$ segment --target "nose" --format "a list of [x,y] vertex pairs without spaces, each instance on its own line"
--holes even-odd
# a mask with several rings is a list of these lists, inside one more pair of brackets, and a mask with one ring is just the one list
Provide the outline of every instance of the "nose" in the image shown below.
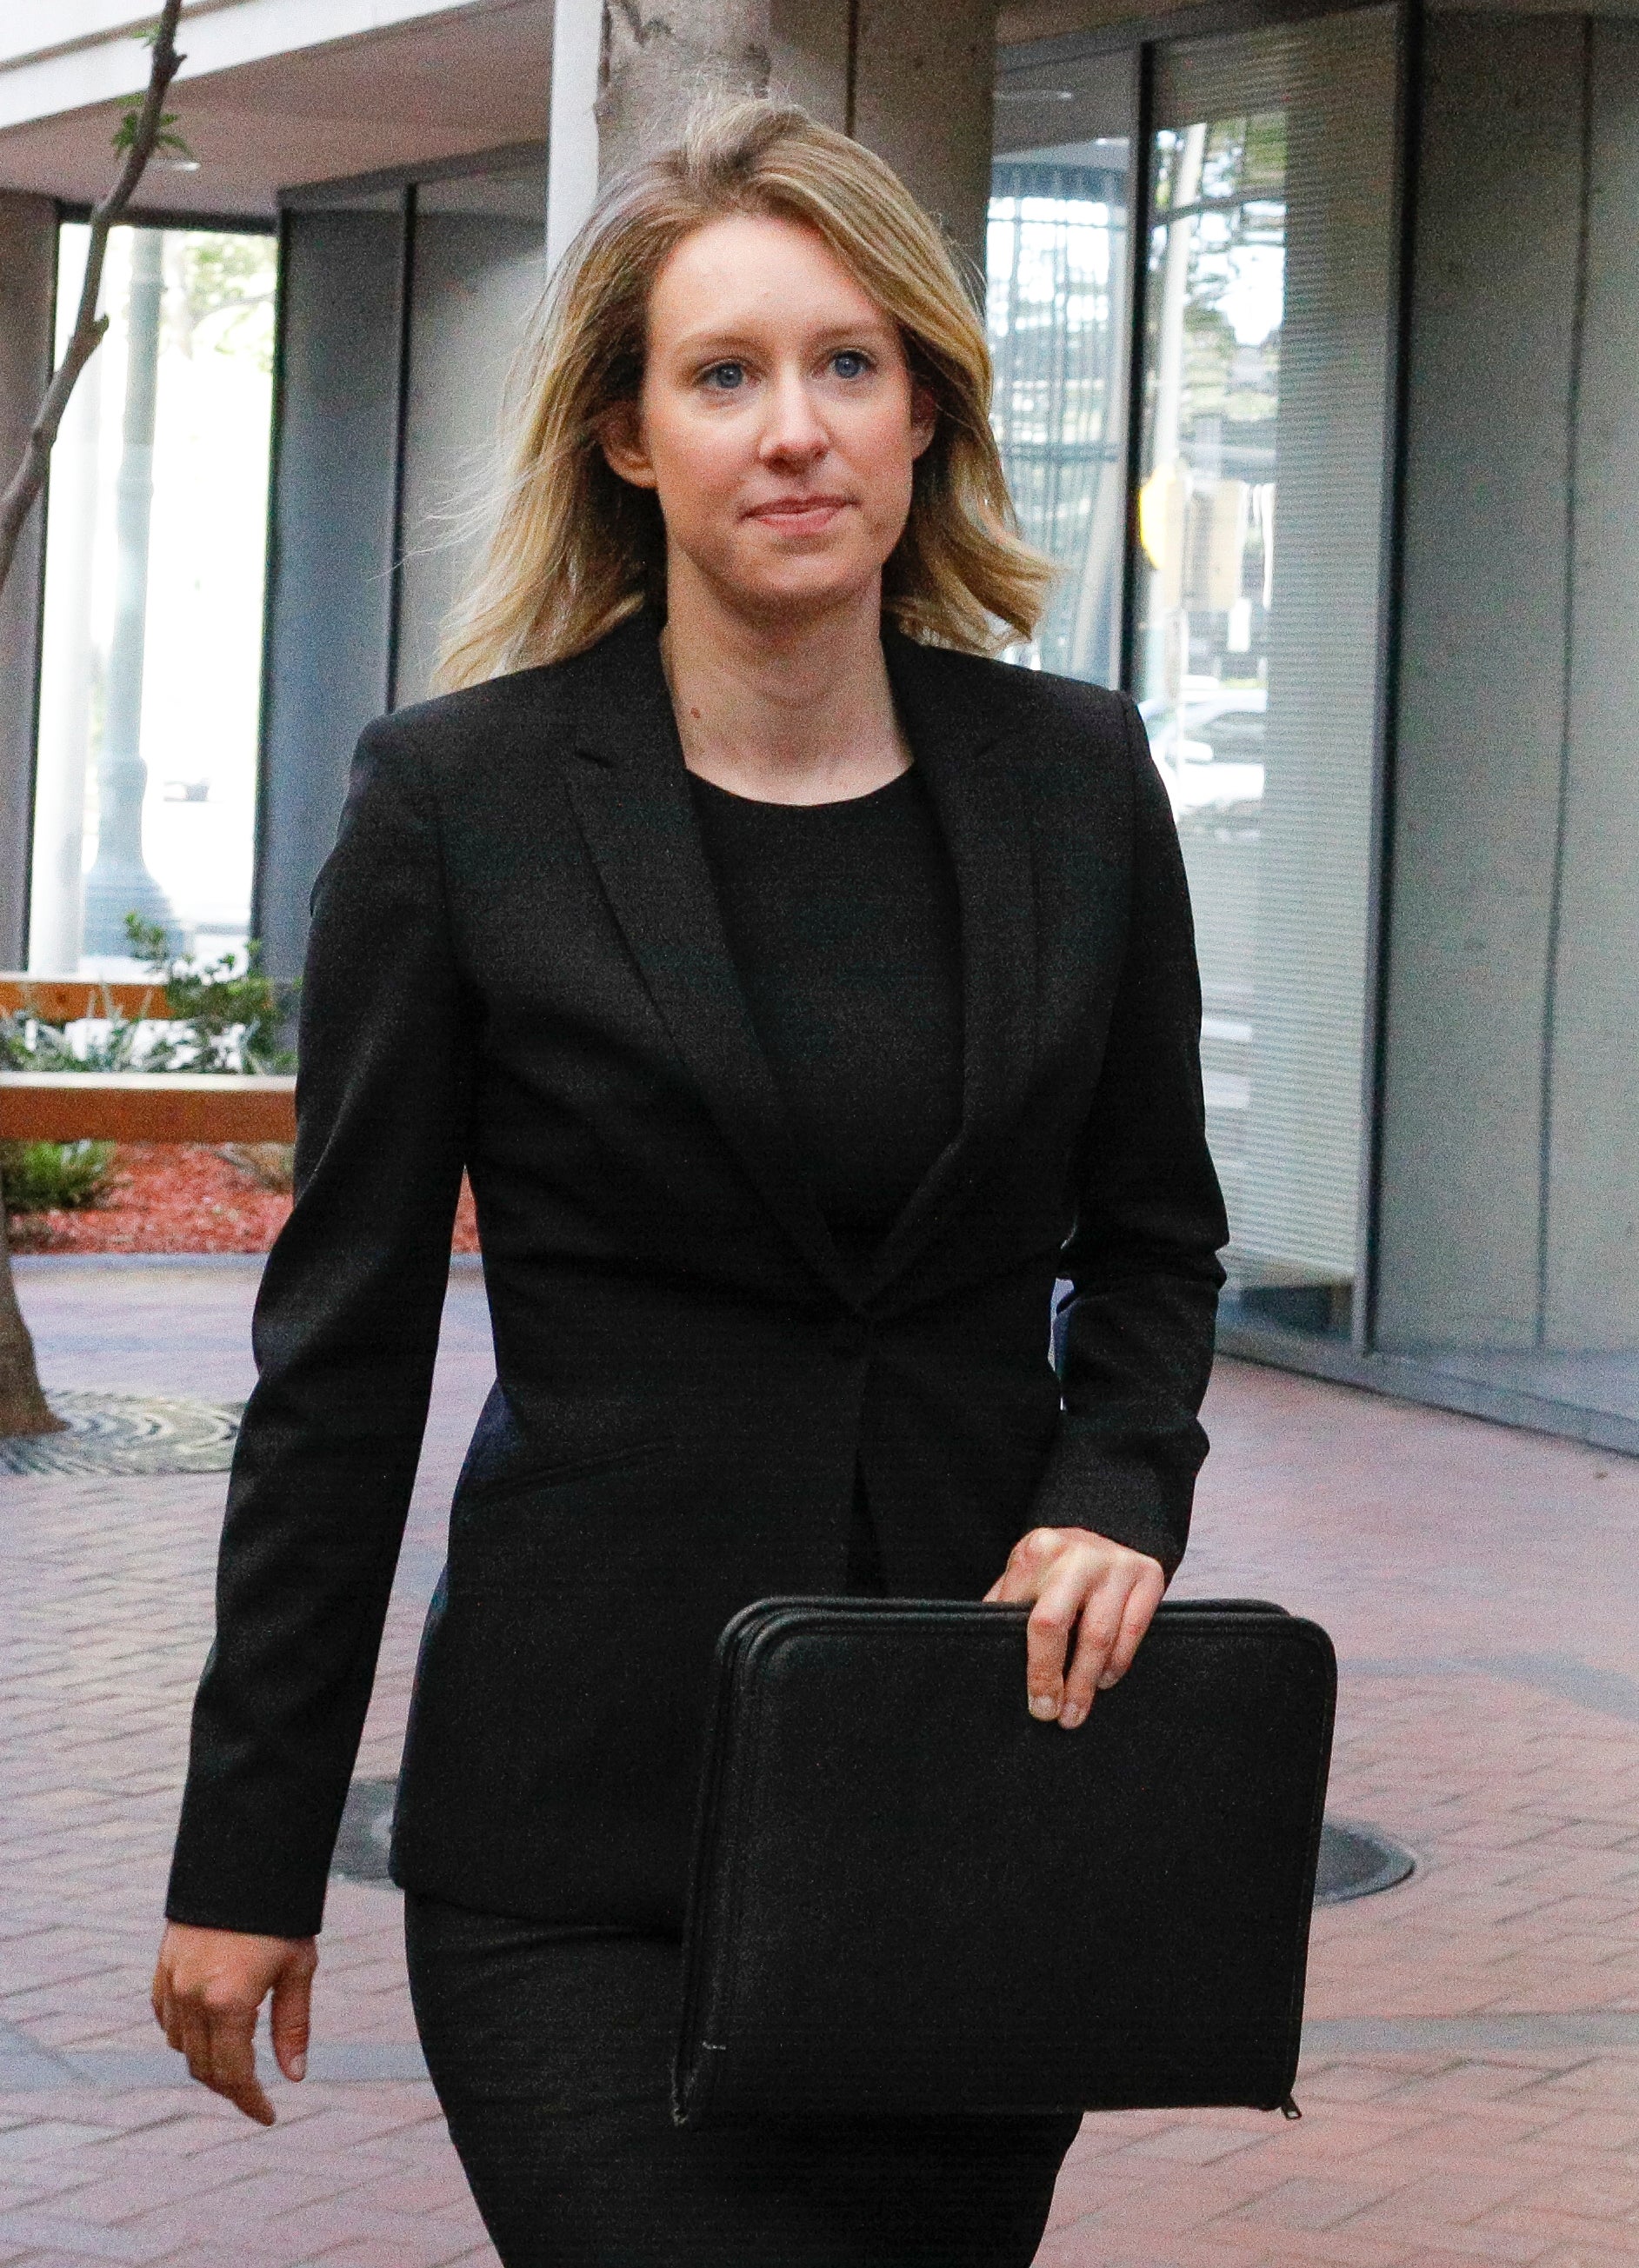
[[764,423],[759,444],[759,455],[764,462],[808,468],[822,458],[829,446],[829,437],[801,371],[787,368],[779,372],[769,390]]

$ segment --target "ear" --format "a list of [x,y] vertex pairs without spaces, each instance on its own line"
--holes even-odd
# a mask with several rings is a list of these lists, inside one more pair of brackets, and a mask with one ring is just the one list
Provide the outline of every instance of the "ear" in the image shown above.
[[656,477],[645,445],[639,404],[630,400],[615,404],[596,421],[595,431],[606,461],[617,476],[636,486],[651,490],[657,486]]
[[921,380],[912,380],[911,401],[911,424],[913,457],[919,457],[931,443],[938,421],[938,406],[932,389]]

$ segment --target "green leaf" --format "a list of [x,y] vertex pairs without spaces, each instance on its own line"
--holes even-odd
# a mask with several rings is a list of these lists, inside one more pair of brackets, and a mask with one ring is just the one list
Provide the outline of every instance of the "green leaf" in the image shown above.
[[[167,113],[161,115],[153,146],[154,152],[192,158],[195,155],[183,136],[172,130],[180,114]],[[124,156],[135,145],[141,120],[142,104],[137,103],[127,108],[112,139],[115,154]]]
[[0,1187],[7,1213],[20,1214],[95,1206],[109,1194],[114,1154],[112,1143],[84,1140],[70,1143],[0,1141]]

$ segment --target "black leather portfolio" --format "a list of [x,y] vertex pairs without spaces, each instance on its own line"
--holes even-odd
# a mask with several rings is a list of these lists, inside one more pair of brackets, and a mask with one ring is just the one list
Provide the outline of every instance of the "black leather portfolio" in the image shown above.
[[1161,1608],[1130,1671],[1075,1732],[1031,1719],[1025,1705],[1025,1610],[977,1604],[847,1598],[766,1601],[739,1614],[720,1638],[689,1916],[673,2112],[686,2126],[840,2117],[1036,2113],[1116,2108],[1288,2104],[1297,2065],[1307,1945],[1333,1717],[1335,1655],[1320,1627],[1259,1602],[1179,1602]]

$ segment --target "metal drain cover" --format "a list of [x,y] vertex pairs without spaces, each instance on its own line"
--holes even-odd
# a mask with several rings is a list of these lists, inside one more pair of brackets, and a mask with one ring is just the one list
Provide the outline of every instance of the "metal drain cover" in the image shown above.
[[1327,1820],[1323,1828],[1315,1895],[1316,1905],[1336,1904],[1371,1895],[1398,1885],[1414,1873],[1416,1862],[1412,1853],[1377,1830],[1359,1824]]
[[388,1848],[396,1786],[395,1779],[354,1779],[349,1789],[330,1870],[333,1876],[353,1881],[385,1881],[388,1880]]
[[215,1403],[155,1395],[63,1390],[49,1392],[47,1400],[68,1429],[55,1434],[0,1437],[0,1475],[155,1476],[224,1472],[230,1467],[243,1403]]

